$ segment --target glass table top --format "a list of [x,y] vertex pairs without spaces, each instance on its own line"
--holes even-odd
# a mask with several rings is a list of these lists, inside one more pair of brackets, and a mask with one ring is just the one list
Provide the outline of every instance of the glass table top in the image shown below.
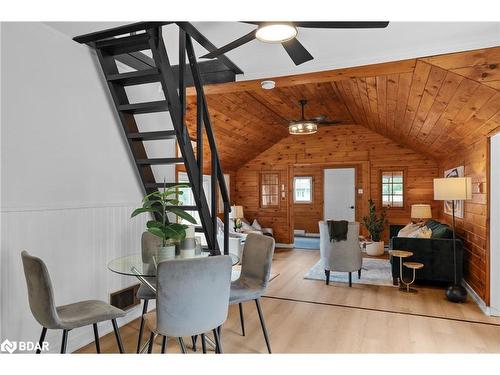
[[[176,258],[159,259],[157,254],[145,256],[139,253],[121,257],[111,260],[108,264],[108,269],[116,273],[124,275],[148,277],[156,277],[157,267],[159,261],[168,260],[181,260],[205,257],[209,256],[209,252],[203,252],[203,253],[189,257],[174,256]],[[239,257],[233,254],[228,254],[231,258],[233,267],[240,261]]]

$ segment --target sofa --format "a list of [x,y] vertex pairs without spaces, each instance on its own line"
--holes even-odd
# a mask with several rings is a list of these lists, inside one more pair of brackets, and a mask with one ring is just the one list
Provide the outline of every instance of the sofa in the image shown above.
[[[403,259],[403,261],[419,262],[424,264],[424,267],[416,272],[416,282],[434,284],[439,284],[452,283],[454,280],[454,263],[452,231],[447,225],[434,220],[429,220],[425,225],[432,230],[432,238],[420,238],[398,237],[398,233],[405,225],[390,225],[390,250],[406,250],[412,252],[413,256]],[[460,239],[456,239],[457,278],[460,282],[463,276],[463,244]],[[400,262],[399,258],[391,258],[392,274],[394,284],[396,284],[400,275]],[[403,275],[406,279],[411,278],[412,271],[403,267]]]

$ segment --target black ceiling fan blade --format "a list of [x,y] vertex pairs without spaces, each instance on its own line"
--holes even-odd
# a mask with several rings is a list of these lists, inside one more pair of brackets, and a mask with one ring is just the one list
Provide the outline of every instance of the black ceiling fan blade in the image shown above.
[[301,43],[295,38],[291,39],[291,40],[281,43],[284,48],[288,54],[295,64],[295,65],[299,65],[313,59],[313,57]]
[[254,30],[249,33],[229,43],[222,47],[218,48],[218,49],[203,56],[200,57],[202,58],[207,58],[211,59],[230,51],[234,49],[255,39],[255,35],[256,31]]
[[389,21],[294,21],[293,24],[298,27],[309,28],[322,28],[329,29],[327,28],[340,29],[352,29],[375,28],[383,28],[388,27]]

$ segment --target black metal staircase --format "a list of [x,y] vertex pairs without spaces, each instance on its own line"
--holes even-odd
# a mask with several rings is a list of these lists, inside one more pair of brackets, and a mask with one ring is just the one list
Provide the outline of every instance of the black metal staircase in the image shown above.
[[[228,225],[230,206],[228,192],[218,154],[203,87],[200,69],[195,55],[188,27],[179,23],[179,65],[173,67],[170,62],[162,35],[162,26],[169,22],[141,22],[73,38],[77,42],[87,44],[95,49],[133,157],[144,189],[144,193],[148,194],[164,186],[163,182],[156,182],[151,165],[161,165],[184,164],[196,206],[177,206],[187,211],[199,211],[201,227],[196,229],[205,233],[208,246],[213,256],[221,253],[217,240],[217,186],[220,190],[224,209],[224,254],[228,254],[229,240]],[[187,55],[193,83],[197,94],[197,116],[196,153],[193,148],[185,122],[186,94],[186,55]],[[165,96],[165,100],[137,103],[130,103],[124,87],[159,82]],[[140,132],[134,115],[168,111],[172,121],[174,130]],[[148,158],[143,141],[161,140],[176,139],[182,157],[168,158]],[[152,62],[148,62],[147,68],[120,74],[117,64],[117,56],[128,54],[133,55],[145,50],[151,50]],[[211,196],[207,198],[203,186],[203,138],[205,132],[209,144],[211,164]],[[166,182],[167,186],[174,186],[177,182]],[[142,61],[148,60],[145,56]]]

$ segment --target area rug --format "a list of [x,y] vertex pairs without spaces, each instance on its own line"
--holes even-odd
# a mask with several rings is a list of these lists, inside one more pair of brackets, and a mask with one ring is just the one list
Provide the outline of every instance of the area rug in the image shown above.
[[304,249],[319,250],[320,246],[320,238],[318,237],[314,237],[296,236],[294,239],[294,248],[300,249]]
[[[236,280],[240,277],[241,271],[241,266],[239,265],[235,265],[237,266],[233,266],[232,269],[231,281],[235,281]],[[269,281],[271,281],[277,277],[278,275],[279,277],[279,273],[275,273],[271,271],[270,277]]]
[[[393,286],[392,281],[391,265],[387,259],[379,259],[363,258],[363,264],[362,268],[361,279],[358,280],[357,272],[352,272],[352,282],[358,284],[365,284],[387,286]],[[322,261],[320,260],[304,275],[304,279],[318,280],[325,281],[325,275]],[[330,281],[337,282],[348,283],[348,272],[331,272],[330,274]]]

